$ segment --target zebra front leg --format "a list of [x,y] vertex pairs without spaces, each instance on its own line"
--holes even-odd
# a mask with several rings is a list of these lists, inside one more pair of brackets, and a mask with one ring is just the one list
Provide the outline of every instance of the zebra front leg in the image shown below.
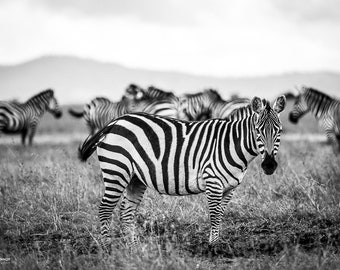
[[27,129],[23,129],[21,133],[21,141],[23,146],[25,146],[26,137],[28,132],[28,130]]
[[136,210],[142,199],[146,189],[146,187],[135,175],[126,189],[126,193],[122,202],[121,205],[120,219],[122,224],[122,230],[124,235],[128,237],[128,244],[132,247],[136,245],[137,241],[135,229],[135,214]]
[[28,131],[28,142],[29,146],[32,146],[33,140],[34,134],[35,136],[36,129],[36,125],[31,125],[30,129]]
[[228,190],[223,193],[221,204],[222,209],[222,213],[225,213],[227,205],[230,201],[233,195],[233,190]]
[[340,136],[336,134],[334,129],[327,129],[326,132],[327,138],[328,140],[331,144],[334,154],[339,154],[340,150]]
[[219,234],[221,221],[223,212],[221,202],[222,202],[223,192],[223,187],[221,182],[217,180],[214,181],[206,181],[206,194],[207,198],[210,217],[211,226],[209,240],[209,248],[212,248],[218,242],[219,238]]

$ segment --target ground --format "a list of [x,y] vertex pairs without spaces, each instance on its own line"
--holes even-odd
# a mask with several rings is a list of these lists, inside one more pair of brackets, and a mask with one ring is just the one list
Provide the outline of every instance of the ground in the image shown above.
[[[111,255],[102,252],[99,243],[98,207],[103,191],[103,187],[98,162],[94,154],[85,164],[77,160],[77,146],[86,135],[86,129],[81,121],[66,117],[62,122],[47,117],[40,128],[35,145],[31,147],[21,147],[18,139],[4,139],[0,145],[0,269],[202,269],[340,269],[339,247],[340,243],[340,156],[336,156],[325,140],[312,140],[324,136],[309,118],[298,127],[288,124],[283,113],[285,131],[278,156],[279,167],[272,177],[263,174],[258,159],[252,163],[241,185],[237,189],[223,219],[220,242],[214,256],[208,251],[209,219],[205,195],[173,197],[158,194],[148,190],[139,209],[136,221],[140,242],[134,252],[128,249],[120,231],[118,209],[114,213],[111,233],[113,240]],[[316,133],[317,137],[309,136]]]

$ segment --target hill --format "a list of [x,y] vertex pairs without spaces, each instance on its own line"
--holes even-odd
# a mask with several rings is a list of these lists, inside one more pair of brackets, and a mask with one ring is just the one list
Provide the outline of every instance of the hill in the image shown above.
[[67,56],[46,56],[22,64],[11,66],[0,66],[0,100],[6,100],[15,99],[23,101],[40,91],[47,88],[55,89],[58,100],[63,104],[74,104],[84,103],[97,96],[105,96],[113,100],[119,100],[128,83],[136,83],[144,87],[154,85],[160,88],[173,91],[178,94],[195,92],[209,87],[218,89],[225,98],[233,94],[248,97],[256,95],[272,99],[283,92],[294,89],[295,85],[305,84],[319,89],[333,96],[339,96],[340,82],[340,74],[328,72],[308,73],[294,73],[261,77],[227,78],[192,75],[178,72],[166,72],[129,68],[113,63],[107,63]]

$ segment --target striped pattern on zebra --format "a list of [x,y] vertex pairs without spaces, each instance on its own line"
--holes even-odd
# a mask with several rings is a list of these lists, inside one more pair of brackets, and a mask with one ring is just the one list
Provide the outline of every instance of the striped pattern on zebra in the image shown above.
[[122,205],[121,218],[123,231],[130,235],[133,244],[136,240],[134,230],[134,217],[135,211],[140,202],[147,187],[152,188],[162,194],[175,195],[185,195],[205,192],[208,201],[211,223],[209,242],[211,246],[218,242],[220,225],[225,205],[230,200],[232,190],[240,184],[247,170],[248,165],[259,153],[262,159],[261,167],[267,175],[273,174],[277,166],[275,158],[279,148],[282,126],[278,114],[284,109],[286,101],[283,95],[276,100],[273,109],[268,102],[257,97],[253,99],[250,105],[239,110],[228,119],[214,119],[202,121],[190,122],[146,114],[127,114],[113,121],[93,136],[86,139],[79,149],[79,158],[85,162],[97,148],[97,152],[105,187],[105,192],[99,208],[99,216],[104,245],[109,246],[108,233],[112,212],[122,195],[126,190]]
[[[129,108],[129,112],[144,112],[150,114],[154,114],[169,117],[178,118],[179,106],[180,104],[179,99],[174,93],[162,90],[152,86],[150,86],[146,91],[138,89],[138,91],[129,91],[130,101],[128,104]],[[139,98],[136,97],[138,94]]]
[[180,119],[197,120],[201,120],[213,118],[219,118],[224,119],[228,117],[232,112],[239,108],[249,105],[250,101],[249,99],[243,98],[227,101],[223,99],[217,91],[212,89],[208,89],[196,94],[187,94],[181,99],[181,103],[179,115]]
[[296,97],[294,105],[292,109],[289,114],[289,120],[293,123],[297,123],[301,117],[303,117],[306,113],[311,112],[325,131],[326,135],[328,139],[332,144],[334,148],[335,152],[340,152],[340,100],[331,97],[326,94],[319,91],[315,89],[307,87],[302,87],[301,91]]
[[79,118],[83,117],[91,135],[92,135],[98,130],[102,128],[110,121],[127,113],[128,113],[128,108],[126,105],[126,101],[122,100],[118,102],[114,102],[104,97],[97,97],[84,106],[83,111],[79,112],[71,108],[69,109],[69,113],[73,116]]
[[25,146],[27,134],[28,136],[28,141],[29,145],[32,145],[34,134],[35,136],[36,129],[41,118],[46,111],[50,112],[53,115],[57,118],[59,118],[62,116],[62,112],[54,95],[54,91],[51,89],[47,89],[34,96],[28,100],[24,103],[0,101],[0,133],[14,134],[19,133],[21,134],[21,140],[23,145]]

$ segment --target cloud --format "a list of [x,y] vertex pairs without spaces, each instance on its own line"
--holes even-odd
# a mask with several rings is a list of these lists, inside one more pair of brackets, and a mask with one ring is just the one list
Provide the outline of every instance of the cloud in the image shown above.
[[301,0],[295,1],[279,0],[275,0],[270,2],[283,16],[287,16],[287,19],[294,19],[298,21],[311,22],[333,22],[340,23],[340,1],[336,0]]
[[127,17],[146,22],[163,24],[180,25],[191,25],[196,24],[198,19],[197,15],[201,9],[201,11],[205,11],[210,8],[218,11],[218,3],[223,3],[223,1],[217,0],[212,0],[207,7],[205,0],[190,0],[186,1],[176,0],[125,0],[121,1],[115,0],[102,0],[98,1],[88,0],[57,0],[27,0],[29,4],[38,7],[46,8],[53,12],[60,13],[78,14],[86,16],[97,17]]

